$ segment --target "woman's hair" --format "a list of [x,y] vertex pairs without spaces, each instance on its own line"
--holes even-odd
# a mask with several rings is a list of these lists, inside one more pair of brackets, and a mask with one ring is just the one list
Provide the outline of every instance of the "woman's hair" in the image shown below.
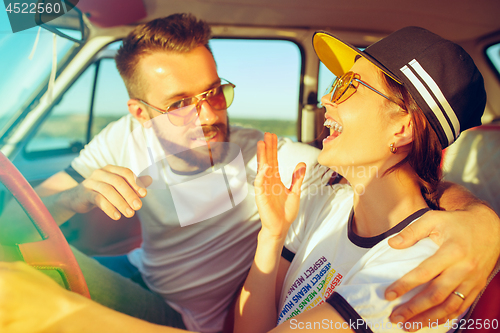
[[405,158],[387,170],[386,173],[393,172],[405,164],[408,163],[415,172],[423,196],[431,208],[435,209],[439,209],[437,188],[442,176],[441,171],[442,147],[437,136],[424,115],[424,114],[406,88],[381,72],[383,81],[386,83],[388,94],[404,111],[410,114],[413,126],[413,141],[410,145],[410,150]]

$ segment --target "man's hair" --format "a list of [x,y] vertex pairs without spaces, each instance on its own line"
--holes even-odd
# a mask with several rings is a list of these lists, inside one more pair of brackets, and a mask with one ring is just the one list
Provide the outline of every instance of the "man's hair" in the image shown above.
[[142,57],[156,51],[168,51],[182,53],[186,53],[194,49],[199,46],[204,46],[210,51],[208,43],[211,35],[211,30],[208,24],[192,15],[193,14],[174,14],[164,18],[156,19],[138,26],[123,40],[123,44],[118,51],[115,59],[118,70],[125,84],[130,98],[138,98],[143,91],[142,82],[136,70],[139,62]]

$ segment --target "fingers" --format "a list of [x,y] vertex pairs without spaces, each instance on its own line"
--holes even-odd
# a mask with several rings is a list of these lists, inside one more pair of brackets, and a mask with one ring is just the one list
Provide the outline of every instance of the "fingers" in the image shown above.
[[[474,279],[466,280],[470,275],[472,268],[465,265],[459,265],[446,270],[442,273],[420,292],[409,301],[396,308],[391,315],[390,319],[394,322],[406,322],[404,321],[429,323],[439,320],[440,322],[455,318],[457,313],[462,313],[470,306],[481,289],[481,287],[477,287],[477,283]],[[464,300],[454,294],[455,290],[466,296]]]
[[272,135],[273,134],[265,132],[264,137],[265,149],[266,163],[271,164],[272,162]]
[[257,175],[254,181],[255,194],[258,196],[262,194],[266,194],[265,186],[265,182],[267,178],[266,173],[268,171],[269,167],[270,166],[264,165],[262,167],[257,174]]
[[258,173],[254,182],[256,194],[269,193],[274,193],[277,187],[283,187],[283,190],[283,193],[286,193],[294,188],[297,185],[295,192],[300,194],[300,187],[304,177],[302,168],[305,168],[305,164],[301,164],[297,166],[292,179],[292,183],[290,189],[284,188],[280,178],[278,159],[278,140],[276,135],[271,133],[264,133],[264,140],[257,143],[257,151]]
[[[134,211],[140,209],[142,205],[140,198],[134,190],[124,178],[119,175],[101,170],[94,173],[93,177],[85,185],[98,193],[92,196],[95,204],[106,212],[107,211],[106,207],[108,202],[118,210],[122,214],[127,217],[130,217],[134,215]],[[116,219],[117,215],[116,212],[111,217]]]
[[261,170],[266,163],[267,165],[266,150],[265,152],[266,146],[266,145],[264,141],[258,141],[257,146],[257,154],[258,172],[261,172]]
[[136,179],[137,178],[133,172],[130,169],[122,167],[112,165],[108,165],[103,168],[103,170],[110,172],[109,173],[117,175],[121,177],[127,181],[129,186],[140,196],[142,197],[146,196],[147,192],[145,188],[142,187],[137,184]]
[[442,255],[442,251],[446,252],[446,248],[441,248],[433,255],[425,260],[418,266],[409,272],[392,284],[386,289],[385,295],[387,300],[392,300],[403,295],[412,289],[420,285],[428,282],[449,267],[454,264],[457,259],[455,256],[447,254]]
[[397,235],[389,239],[389,245],[396,249],[400,249],[407,248],[413,245],[418,241],[424,238],[429,236],[433,231],[436,222],[437,222],[432,211],[426,213],[419,219],[412,224],[408,226],[402,231]]
[[278,138],[277,140],[277,135],[273,133],[272,135],[271,133],[272,140],[272,144],[271,148],[273,167],[274,167],[276,168],[276,172],[279,172],[278,167],[278,155],[277,150],[278,142],[277,144]]
[[[94,190],[90,190],[92,191],[87,192],[88,201],[103,211],[107,215],[111,218],[115,220],[120,220],[121,216],[120,210],[115,207],[106,197],[106,196]],[[131,212],[126,210],[128,206],[122,198],[117,198],[118,204],[122,209],[125,216]],[[88,185],[92,188],[92,183]],[[117,192],[113,190],[109,190],[113,192],[115,193]],[[133,214],[129,216],[133,216]]]
[[295,168],[295,169],[292,176],[292,182],[290,187],[290,191],[294,193],[299,196],[300,196],[301,189],[302,183],[304,179],[306,171],[306,164],[304,163],[299,163]]
[[[437,322],[438,325],[444,324],[448,320],[452,320],[457,318],[463,313],[470,307],[477,295],[477,293],[472,293],[468,296],[466,296],[464,300],[454,293],[452,292],[440,305],[423,312],[416,316],[411,318],[408,322],[411,323],[416,323],[420,322],[423,323],[423,326],[429,326],[429,324]],[[413,327],[417,327],[416,325],[412,325]]]
[[414,288],[429,281],[439,275],[449,276],[453,279],[455,287],[466,279],[477,281],[480,279],[485,278],[487,273],[474,271],[477,270],[478,262],[473,259],[466,260],[467,252],[459,245],[447,242],[442,245],[433,255],[422,262],[415,268],[406,274],[401,278],[389,286],[386,290],[386,299],[391,300],[396,298],[404,294]]
[[83,186],[91,191],[87,194],[89,201],[102,210],[111,218],[117,220],[123,215],[127,217],[132,217],[137,209],[138,211],[142,206],[141,198],[145,196],[147,193],[143,182],[151,184],[151,177],[142,177],[136,181],[136,177],[130,169],[126,168],[109,165],[101,169],[95,171],[90,178],[84,181]]
[[[137,185],[143,188],[149,187],[152,184],[153,180],[151,176],[141,176],[136,179]],[[143,197],[146,195],[140,195]]]
[[257,152],[258,172],[262,172],[265,164],[270,167],[265,169],[267,171],[271,170],[279,179],[279,174],[277,154],[277,136],[274,134],[265,132],[264,137],[264,141],[259,141],[257,145]]
[[[406,240],[408,246],[427,233],[437,243],[443,243],[435,254],[424,261],[416,268],[387,288],[386,293],[386,299],[391,300],[402,295],[418,285],[431,281],[422,291],[411,299],[394,310],[390,317],[392,322],[421,322],[425,325],[437,322],[442,323],[449,319],[454,319],[468,308],[485,285],[488,273],[480,269],[481,256],[471,256],[469,247],[456,241],[460,235],[453,237],[446,230],[440,231],[439,227],[434,227],[431,219],[437,214],[443,216],[442,212],[431,212],[434,214],[425,214],[427,221],[416,221],[425,222],[418,227],[423,227],[424,231],[419,231],[415,228],[407,229]],[[465,296],[465,301],[454,294],[455,290]]]
[[265,151],[267,164],[268,163],[270,164],[272,160],[272,134],[266,132],[264,135]]
[[254,187],[256,196],[258,196],[265,193],[264,184],[266,177],[266,173],[268,169],[267,161],[266,156],[266,146],[264,141],[258,141],[257,146],[257,161],[258,165],[256,177],[254,181]]
[[278,172],[277,146],[277,138],[276,134],[268,133],[266,132],[264,135],[264,140],[266,148],[266,155],[267,163],[273,168],[273,172]]
[[[448,320],[452,320],[457,318],[469,309],[469,308],[475,300],[479,294],[481,292],[482,288],[473,288],[470,293],[470,294],[467,295],[463,293],[465,300],[462,300],[461,304],[459,308],[456,312],[449,314],[445,317],[439,320],[439,324],[445,323]],[[461,288],[460,285],[457,289],[458,292],[461,292]],[[453,294],[449,296],[453,296],[455,298],[460,296]],[[428,311],[432,316],[432,310],[434,309],[432,309]]]

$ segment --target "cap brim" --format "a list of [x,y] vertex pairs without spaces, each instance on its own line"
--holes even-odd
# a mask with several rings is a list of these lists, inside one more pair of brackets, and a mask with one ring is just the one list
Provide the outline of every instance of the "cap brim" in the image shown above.
[[336,76],[340,76],[349,71],[354,64],[357,54],[369,61],[394,80],[400,84],[400,80],[374,58],[348,43],[342,41],[336,37],[326,32],[320,31],[314,33],[313,40],[313,46],[316,53],[321,62]]

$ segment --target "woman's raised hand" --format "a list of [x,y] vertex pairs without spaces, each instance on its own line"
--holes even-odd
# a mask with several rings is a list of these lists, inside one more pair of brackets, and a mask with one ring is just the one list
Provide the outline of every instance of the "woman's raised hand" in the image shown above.
[[278,167],[277,150],[277,135],[265,132],[264,141],[259,141],[257,145],[257,150],[258,172],[254,183],[256,196],[256,201],[262,223],[262,231],[266,232],[268,236],[284,239],[291,224],[295,219],[299,210],[301,186],[305,175],[306,167],[305,163],[300,163],[295,167],[290,188],[286,188],[283,184],[281,180]]

